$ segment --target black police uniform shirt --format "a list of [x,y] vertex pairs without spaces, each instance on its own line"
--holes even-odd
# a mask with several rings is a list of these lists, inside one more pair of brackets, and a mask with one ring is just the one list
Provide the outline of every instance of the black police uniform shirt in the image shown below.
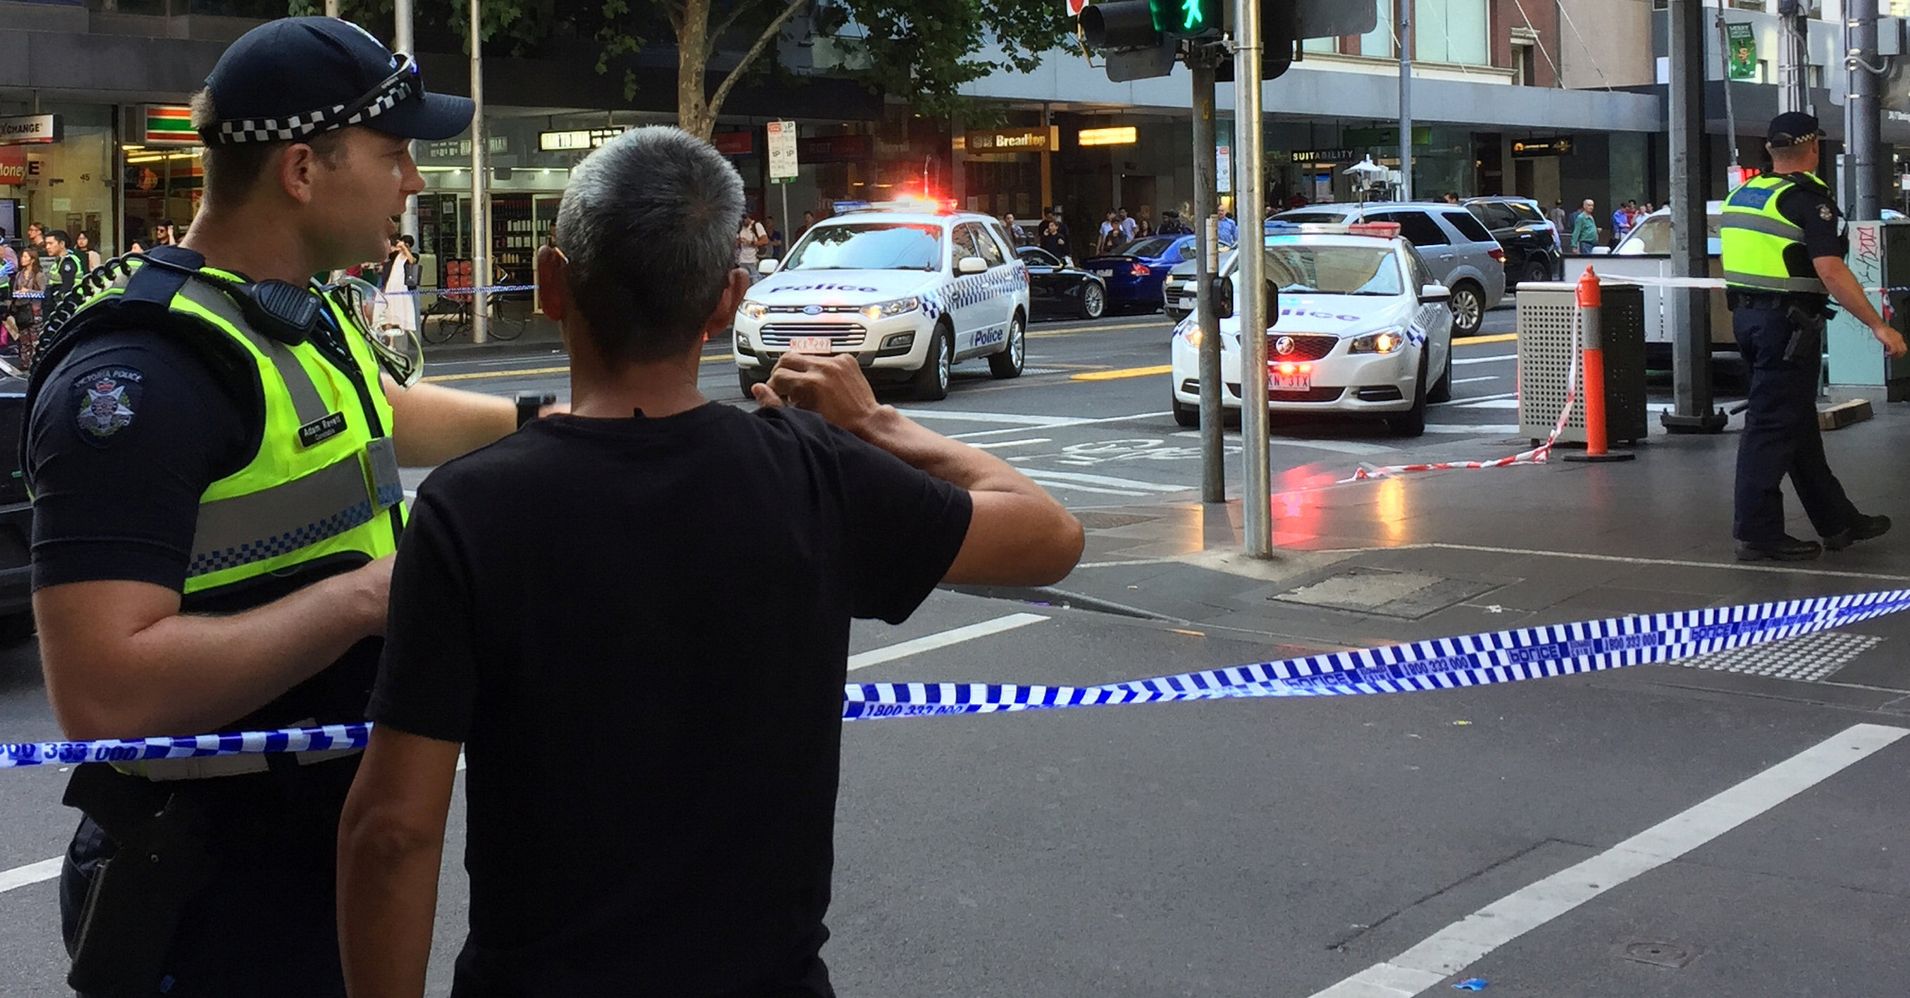
[[945,574],[968,532],[970,496],[806,412],[770,409],[752,413],[714,403],[662,419],[545,418],[496,444],[438,468],[421,488],[393,575],[391,624],[370,714],[375,723],[466,746],[469,936],[456,968],[456,998],[630,994],[755,997],[832,995],[819,950],[825,941],[850,617],[905,620]]
[[[33,588],[105,579],[145,582],[184,592],[201,496],[209,485],[242,469],[258,450],[262,430],[259,404],[222,344],[176,332],[134,328],[94,334],[74,347],[49,374],[29,416],[31,479],[35,493],[32,551]],[[309,722],[334,723],[361,720],[375,675],[380,639],[356,643],[338,662],[247,717],[230,719],[220,730],[272,728]],[[218,592],[185,595],[181,607],[187,613],[231,613],[264,605],[322,578],[364,564],[363,556],[344,556],[283,576],[271,575]],[[127,735],[192,734],[154,731]]]
[[[1802,239],[1784,249],[1784,257],[1787,269],[1792,276],[1816,277],[1813,259],[1829,256],[1843,258],[1849,250],[1841,213],[1832,199],[1811,177],[1801,174],[1792,174],[1794,186],[1784,192],[1778,201],[1777,210],[1786,219],[1803,230]],[[1819,296],[1825,302],[1829,296]]]

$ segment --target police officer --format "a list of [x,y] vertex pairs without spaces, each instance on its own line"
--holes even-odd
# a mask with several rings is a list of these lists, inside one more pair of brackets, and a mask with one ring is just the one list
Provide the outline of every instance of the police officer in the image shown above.
[[[1788,111],[1772,119],[1766,141],[1774,169],[1734,190],[1724,204],[1721,223],[1722,263],[1737,342],[1750,371],[1749,399],[1736,468],[1734,535],[1739,560],[1810,560],[1825,547],[1835,550],[1884,534],[1891,526],[1888,517],[1858,512],[1829,468],[1817,422],[1816,402],[1825,324],[1832,298],[1870,329],[1890,358],[1905,355],[1905,341],[1878,315],[1844,261],[1848,246],[1839,211],[1819,177],[1821,131],[1814,116]],[[1823,545],[1786,534],[1780,480],[1787,475]]]
[[[268,729],[363,718],[383,635],[390,562],[405,522],[398,464],[430,466],[503,437],[540,412],[537,406],[414,384],[418,357],[395,353],[365,332],[353,302],[310,285],[308,276],[382,255],[407,197],[424,188],[408,143],[455,137],[471,122],[471,102],[425,92],[417,66],[346,21],[308,17],[261,24],[231,44],[193,101],[193,124],[205,144],[203,209],[182,241],[98,270],[73,297],[78,311],[57,324],[30,386],[26,468],[35,497],[34,602],[48,693],[64,733],[75,739]],[[337,819],[358,762],[349,752],[316,752],[77,766],[65,800],[84,812],[60,880],[64,935],[75,962],[68,982],[84,996],[342,996],[333,902]]]

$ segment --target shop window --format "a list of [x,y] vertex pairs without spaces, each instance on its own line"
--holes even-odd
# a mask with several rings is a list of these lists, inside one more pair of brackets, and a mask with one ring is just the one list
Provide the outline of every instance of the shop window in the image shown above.
[[1395,58],[1394,33],[1396,19],[1394,11],[1393,0],[1378,0],[1378,22],[1374,30],[1361,35],[1359,39],[1359,53],[1364,56],[1380,58]]
[[1422,61],[1478,65],[1489,65],[1487,0],[1417,0],[1415,25],[1416,55]]

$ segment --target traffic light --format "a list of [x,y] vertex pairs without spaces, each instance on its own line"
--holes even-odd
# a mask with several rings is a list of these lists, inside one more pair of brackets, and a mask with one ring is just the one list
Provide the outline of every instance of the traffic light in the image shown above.
[[1157,24],[1165,34],[1178,37],[1195,39],[1217,36],[1224,30],[1225,10],[1223,0],[1151,0]]
[[1091,4],[1083,8],[1078,20],[1088,48],[1099,52],[1127,51],[1155,47],[1162,43],[1163,33],[1155,14],[1152,0],[1111,0],[1111,2]]

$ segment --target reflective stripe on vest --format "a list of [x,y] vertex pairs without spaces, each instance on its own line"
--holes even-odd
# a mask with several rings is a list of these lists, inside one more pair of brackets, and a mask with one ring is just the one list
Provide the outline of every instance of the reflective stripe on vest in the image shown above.
[[1719,235],[1724,278],[1728,287],[1777,293],[1827,294],[1827,287],[1814,275],[1794,275],[1785,259],[1786,249],[1802,244],[1803,230],[1777,211],[1782,195],[1798,184],[1788,176],[1768,175],[1752,179],[1727,195],[1721,214]]
[[[371,405],[368,413],[352,378],[315,343],[287,345],[253,329],[231,297],[203,280],[188,280],[169,303],[169,311],[228,337],[254,364],[264,418],[258,449],[238,471],[209,485],[202,495],[184,590],[188,594],[205,592],[347,553],[373,559],[396,552],[396,532],[403,522],[402,494],[394,482],[380,493],[369,448],[390,432],[391,412],[380,383],[381,372],[355,320],[327,299],[327,308],[341,327],[358,376],[367,384]],[[80,314],[124,292],[125,278],[87,302]]]

